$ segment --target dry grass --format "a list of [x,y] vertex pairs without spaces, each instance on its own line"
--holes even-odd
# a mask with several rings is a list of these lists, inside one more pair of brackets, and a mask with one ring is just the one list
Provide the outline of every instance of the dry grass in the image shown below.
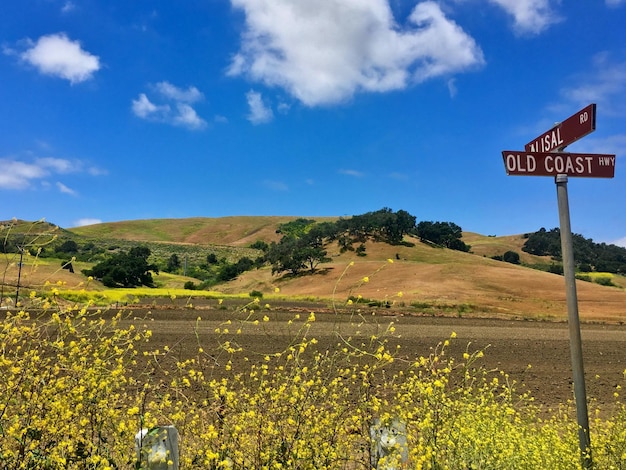
[[[333,262],[321,265],[318,274],[293,277],[272,275],[269,268],[247,272],[234,281],[216,288],[226,294],[245,294],[257,289],[270,297],[278,286],[281,297],[319,299],[325,302],[345,303],[350,295],[369,299],[384,300],[409,309],[413,305],[433,306],[452,314],[464,315],[565,320],[566,314],[564,277],[532,269],[492,260],[491,256],[511,250],[519,253],[524,264],[550,264],[550,259],[529,255],[521,251],[524,240],[523,236],[492,237],[465,232],[463,240],[472,246],[472,254],[432,247],[412,239],[416,246],[392,246],[381,243],[366,243],[366,257],[357,257],[351,252],[340,255],[335,246],[328,249]],[[243,247],[259,239],[267,241],[278,239],[275,228],[295,217],[227,217],[215,219],[204,218],[122,222],[77,228],[71,231],[81,235],[138,239],[166,239],[171,242],[229,244]],[[616,275],[611,279],[619,287],[608,287],[584,281],[577,281],[580,316],[583,321],[624,321],[626,317],[626,278]],[[46,280],[54,283],[60,280],[70,289],[86,280],[80,273],[81,265],[77,262],[75,275],[61,269],[56,261],[26,259],[22,273],[22,285],[35,288],[43,285]],[[190,277],[158,275],[154,279],[164,288],[180,288]],[[14,258],[6,273],[6,284],[16,283],[17,268]],[[94,282],[91,288],[103,289]],[[370,282],[362,282],[366,276]]]

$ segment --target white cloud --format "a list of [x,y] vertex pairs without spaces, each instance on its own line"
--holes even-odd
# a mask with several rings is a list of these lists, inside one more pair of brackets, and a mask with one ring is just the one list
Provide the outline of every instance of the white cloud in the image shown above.
[[77,192],[64,184],[60,182],[57,182],[56,185],[60,192],[66,194],[73,195],[77,195]]
[[144,93],[141,93],[137,99],[132,101],[132,110],[135,115],[141,118],[148,119],[154,118],[155,119],[162,119],[169,114],[171,110],[169,105],[156,105],[151,102]]
[[75,221],[74,224],[75,227],[79,227],[89,225],[93,225],[102,223],[102,219],[92,218],[83,218]]
[[411,84],[434,77],[464,72],[484,63],[483,54],[473,39],[454,22],[446,17],[439,6],[431,0],[417,4],[408,19],[409,25],[402,27],[396,23],[387,0],[300,0],[296,2],[284,0],[231,0],[234,6],[243,10],[246,16],[246,28],[242,35],[241,50],[232,60],[228,73],[232,75],[244,75],[268,85],[282,88],[305,104],[311,106],[330,104],[348,100],[357,92],[383,92],[402,89]]
[[208,124],[197,113],[193,107],[189,104],[203,99],[203,94],[195,87],[191,86],[185,90],[177,87],[165,81],[152,86],[165,102],[158,104],[152,102],[145,93],[140,93],[137,99],[132,100],[131,109],[136,116],[143,119],[160,122],[187,128],[193,130],[197,130],[205,128]]
[[191,86],[184,90],[173,85],[166,81],[155,84],[154,88],[165,97],[174,101],[188,103],[196,102],[202,100],[205,96],[195,87]]
[[621,6],[621,5],[626,3],[626,0],[606,0],[606,5],[609,7],[616,7]]
[[68,13],[74,10],[76,7],[75,3],[72,3],[74,2],[68,0],[68,1],[65,2],[61,10],[62,13]]
[[[32,187],[32,182],[39,181],[45,187],[50,185],[45,178],[58,174],[60,175],[72,173],[79,173],[83,171],[83,164],[78,161],[72,161],[65,159],[47,157],[43,158],[36,158],[31,161],[25,161],[15,158],[0,158],[0,189],[13,190],[20,190]],[[57,187],[61,192],[75,194],[73,190],[61,183],[57,183]]]
[[569,78],[568,81],[576,83],[562,89],[561,94],[566,100],[580,106],[585,106],[591,103],[595,103],[602,108],[602,112],[606,114],[616,114],[623,115],[626,104],[626,62],[614,61],[609,54],[603,52],[594,56],[592,63],[584,72]]
[[0,189],[24,189],[30,186],[30,181],[42,178],[47,175],[47,171],[39,165],[8,159],[0,159]]
[[95,72],[100,69],[100,58],[82,49],[79,42],[70,40],[64,32],[40,37],[37,42],[20,55],[23,60],[38,69],[43,74],[55,76],[69,80],[72,84],[82,82],[91,78]]
[[255,125],[270,122],[273,118],[273,113],[271,109],[264,104],[260,93],[251,90],[245,95],[249,106],[250,111],[247,119]]
[[563,19],[551,8],[551,0],[489,0],[493,3],[499,6],[514,18],[514,29],[519,34],[538,34],[544,31],[551,25],[559,22]]
[[200,129],[204,128],[207,124],[204,120],[199,117],[194,109],[190,105],[182,103],[177,103],[177,114],[173,116],[172,120],[174,124],[191,129]]
[[447,85],[450,97],[453,98],[457,95],[458,90],[456,85],[456,81],[453,77],[452,79],[448,80]]

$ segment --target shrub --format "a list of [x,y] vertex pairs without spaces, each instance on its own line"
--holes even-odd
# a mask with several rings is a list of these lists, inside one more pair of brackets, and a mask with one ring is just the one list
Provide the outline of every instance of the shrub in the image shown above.
[[601,276],[597,276],[596,278],[595,276],[595,282],[598,284],[605,286],[615,286],[615,285],[610,277]]
[[257,290],[254,290],[249,293],[250,298],[251,297],[261,299],[263,298],[263,293]]
[[503,256],[503,261],[514,264],[520,264],[520,258],[519,254],[513,251],[506,251]]
[[189,290],[194,290],[197,288],[196,284],[192,281],[186,281],[184,284],[184,289]]
[[[561,469],[579,468],[577,425],[565,408],[552,414],[533,405],[531,396],[518,394],[505,371],[487,371],[479,365],[483,352],[467,350],[461,357],[450,357],[447,350],[455,335],[435,346],[430,355],[417,357],[389,346],[395,331],[394,323],[380,324],[376,318],[370,326],[362,314],[334,325],[334,343],[321,345],[313,335],[316,314],[291,316],[288,346],[282,349],[272,345],[268,317],[254,312],[258,298],[232,314],[210,334],[199,317],[194,328],[198,348],[186,357],[172,348],[152,349],[150,330],[125,315],[57,306],[53,290],[50,300],[31,298],[33,315],[25,310],[7,314],[0,327],[0,469],[125,469],[139,468],[130,455],[135,431],[165,423],[176,425],[181,437],[180,469],[250,469],[273,468],[310,470],[370,468],[369,428],[376,417],[383,423],[397,417],[406,423],[409,452],[408,468]],[[610,420],[595,419],[593,428],[594,458],[597,468],[621,468],[626,442],[626,406],[618,403],[618,413]],[[270,339],[267,352],[249,351],[239,340],[242,331],[257,334],[262,330]],[[371,326],[376,333],[358,333]]]

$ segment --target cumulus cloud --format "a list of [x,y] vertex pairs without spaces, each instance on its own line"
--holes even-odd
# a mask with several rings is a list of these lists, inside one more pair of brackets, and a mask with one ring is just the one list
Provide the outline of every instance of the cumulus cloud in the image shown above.
[[99,57],[83,50],[79,42],[70,40],[64,32],[40,37],[35,44],[29,41],[29,48],[20,55],[21,59],[31,65],[44,74],[58,77],[69,80],[73,84],[82,82],[92,78],[93,74],[101,68]]
[[539,34],[544,31],[550,26],[563,20],[554,10],[551,5],[551,0],[490,0],[492,3],[498,5],[514,18],[514,29],[518,34],[531,35]]
[[195,87],[191,86],[186,89],[182,89],[175,86],[166,81],[162,81],[153,86],[159,93],[165,97],[178,102],[191,103],[202,100],[205,96]]
[[191,86],[186,89],[179,88],[165,81],[163,81],[151,86],[161,103],[157,104],[151,101],[145,93],[140,93],[137,99],[132,100],[131,108],[133,113],[138,117],[143,119],[170,124],[194,130],[202,129],[207,125],[206,121],[202,119],[190,104],[202,100],[205,96],[195,87]]
[[269,122],[273,119],[273,113],[271,109],[264,104],[261,93],[250,91],[245,95],[249,106],[248,120],[255,125],[261,124]]
[[[16,158],[0,158],[0,190],[21,190],[33,187],[33,183],[38,182],[45,186],[49,185],[47,178],[56,175],[63,175],[71,173],[79,173],[83,171],[83,166],[81,162],[58,158],[47,158],[36,158],[31,161],[27,161]],[[69,194],[76,194],[76,192],[62,183],[56,183],[57,189],[61,192]]]
[[140,93],[137,99],[132,101],[132,111],[137,116],[144,119],[150,119],[152,118],[160,120],[165,118],[171,111],[169,105],[156,105],[150,101],[144,93]]
[[401,26],[394,19],[388,0],[300,0],[296,2],[281,0],[232,0],[233,5],[244,11],[246,22],[240,51],[233,57],[227,73],[232,76],[243,75],[269,86],[280,87],[307,106],[331,104],[348,100],[357,92],[382,92],[401,89],[430,78],[464,72],[484,64],[483,54],[472,37],[445,15],[437,3],[430,1],[418,3],[408,18],[407,25]]

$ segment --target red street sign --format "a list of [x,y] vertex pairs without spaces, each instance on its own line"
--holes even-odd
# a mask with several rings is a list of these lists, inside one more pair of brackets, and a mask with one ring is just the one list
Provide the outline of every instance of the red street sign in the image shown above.
[[591,177],[614,178],[616,155],[594,154],[568,153],[558,152],[554,153],[513,151],[503,151],[502,153],[507,175],[550,176],[561,174],[576,177]]
[[526,152],[550,152],[556,149],[561,149],[572,143],[595,130],[596,120],[595,118],[596,104],[591,104],[555,126],[537,138],[525,145]]

